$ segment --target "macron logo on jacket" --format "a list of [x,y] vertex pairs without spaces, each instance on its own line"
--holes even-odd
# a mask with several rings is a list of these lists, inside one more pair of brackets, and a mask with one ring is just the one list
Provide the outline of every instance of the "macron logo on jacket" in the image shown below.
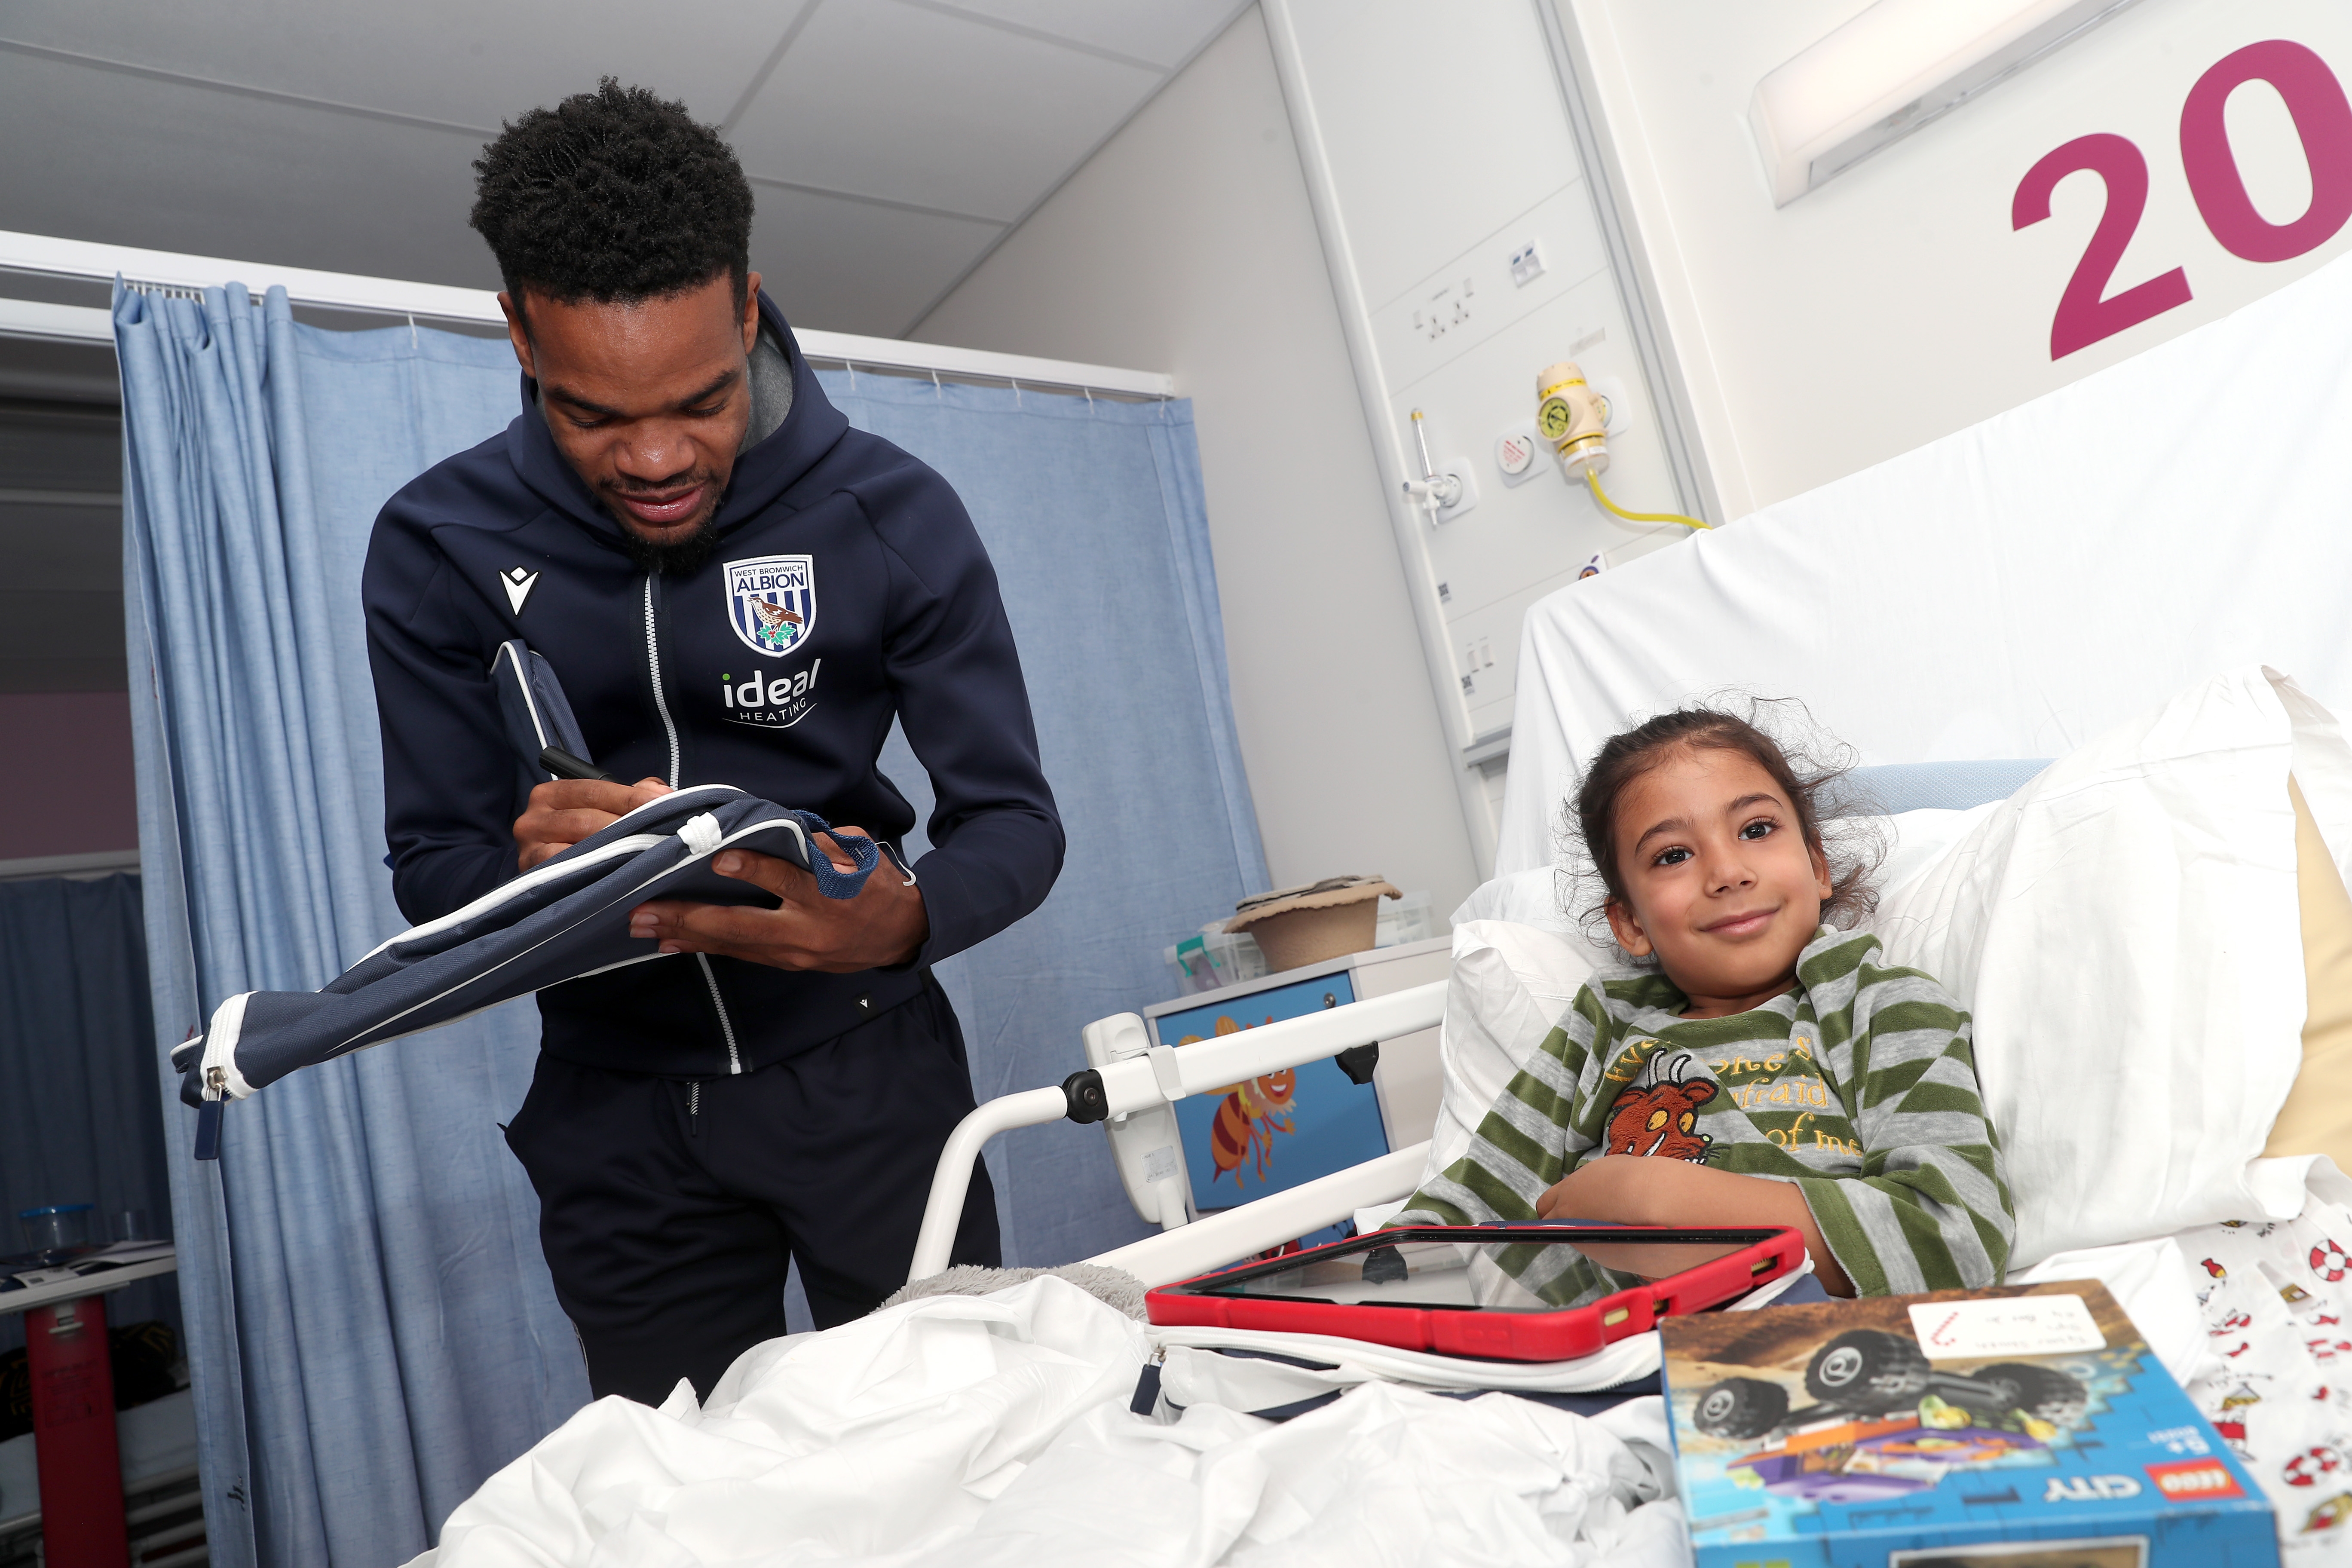
[[540,574],[518,565],[499,574],[512,613],[519,616],[529,595]]

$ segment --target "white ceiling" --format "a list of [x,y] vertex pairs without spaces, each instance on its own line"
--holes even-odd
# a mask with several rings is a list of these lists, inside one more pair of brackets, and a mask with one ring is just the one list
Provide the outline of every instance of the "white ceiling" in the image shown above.
[[796,324],[845,331],[900,336],[1231,19],[1247,0],[675,0],[656,5],[610,0],[179,0],[168,6],[119,0],[8,0],[0,22],[0,227],[127,245],[475,287],[497,286],[491,258],[466,224],[473,158],[503,121],[614,76],[684,100],[698,119],[720,124],[740,154],[759,203],[751,259]]

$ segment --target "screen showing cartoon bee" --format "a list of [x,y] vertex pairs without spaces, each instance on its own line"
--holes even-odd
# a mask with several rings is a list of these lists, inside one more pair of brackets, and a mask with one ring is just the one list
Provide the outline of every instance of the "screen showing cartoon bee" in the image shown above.
[[[1335,1062],[1326,1059],[1270,1072],[1187,1096],[1174,1106],[1195,1210],[1205,1212],[1234,1207],[1380,1156],[1390,1151],[1374,1087],[1354,1082]],[[1225,997],[1154,1020],[1161,1041],[1179,1047],[1347,1005],[1355,999],[1347,974],[1335,974]]]

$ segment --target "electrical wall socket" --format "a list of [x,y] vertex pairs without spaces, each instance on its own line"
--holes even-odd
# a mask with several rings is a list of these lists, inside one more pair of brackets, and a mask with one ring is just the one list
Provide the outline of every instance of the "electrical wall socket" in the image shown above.
[[[1391,297],[1370,317],[1387,397],[1402,399],[1426,375],[1560,297],[1597,279],[1608,291],[1607,258],[1582,181],[1571,179],[1517,216],[1498,233],[1493,230]],[[1579,310],[1577,325],[1586,328],[1602,317],[1590,310]],[[1520,258],[1522,278],[1515,280],[1510,265]],[[1528,274],[1529,261],[1540,262],[1541,271]]]
[[1469,276],[1459,276],[1426,287],[1423,296],[1411,314],[1411,329],[1433,343],[1452,332],[1471,323],[1475,298],[1475,279]]

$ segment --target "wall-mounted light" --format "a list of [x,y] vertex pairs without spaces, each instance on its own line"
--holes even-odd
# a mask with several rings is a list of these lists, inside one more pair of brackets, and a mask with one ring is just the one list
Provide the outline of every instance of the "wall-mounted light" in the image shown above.
[[2131,5],[2134,0],[1880,0],[1762,79],[1752,96],[1749,116],[1777,206],[1785,205],[1863,159],[1944,114]]

